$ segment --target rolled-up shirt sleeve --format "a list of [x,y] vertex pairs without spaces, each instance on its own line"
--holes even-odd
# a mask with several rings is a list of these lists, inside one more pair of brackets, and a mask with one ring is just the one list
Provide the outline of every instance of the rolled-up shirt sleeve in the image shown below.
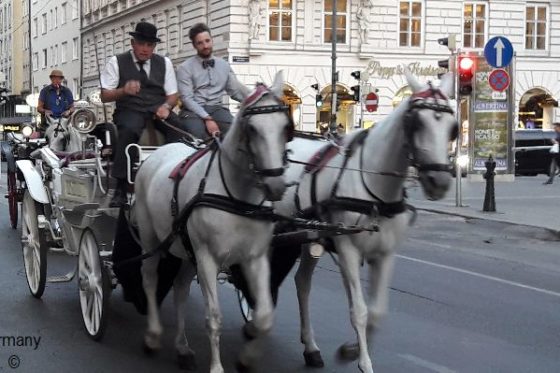
[[205,118],[209,116],[202,106],[197,103],[194,99],[194,88],[192,71],[190,71],[188,64],[183,64],[178,67],[177,73],[177,82],[181,99],[182,102],[186,109],[193,112],[201,118]]
[[165,73],[164,88],[166,95],[168,96],[178,93],[178,88],[177,81],[174,68],[171,60],[167,57],[165,57],[165,63],[166,69]]
[[117,58],[116,56],[112,56],[107,63],[104,69],[101,74],[100,79],[101,89],[114,89],[118,87],[119,79],[120,78],[119,73]]
[[248,88],[238,80],[234,72],[230,66],[229,72],[228,79],[226,87],[226,91],[230,97],[239,102],[241,102],[248,96],[250,92]]

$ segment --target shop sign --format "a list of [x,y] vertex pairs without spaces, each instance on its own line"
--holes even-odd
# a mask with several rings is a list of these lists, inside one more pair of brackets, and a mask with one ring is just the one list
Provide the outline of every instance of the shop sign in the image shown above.
[[[367,73],[371,76],[377,76],[383,79],[389,79],[396,75],[404,75],[404,69],[402,65],[392,66],[383,66],[380,62],[373,59],[370,59],[366,68]],[[447,71],[446,69],[434,66],[423,66],[418,62],[413,62],[407,65],[408,69],[416,76],[436,76],[441,73],[445,73]]]

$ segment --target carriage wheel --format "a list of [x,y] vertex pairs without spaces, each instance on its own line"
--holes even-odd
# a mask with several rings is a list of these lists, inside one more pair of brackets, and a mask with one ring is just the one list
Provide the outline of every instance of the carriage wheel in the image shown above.
[[46,280],[47,258],[47,243],[43,232],[39,229],[38,222],[38,216],[43,214],[43,205],[35,201],[31,196],[29,191],[25,191],[22,206],[22,233],[21,238],[24,264],[26,276],[29,288],[32,295],[37,298],[41,297],[44,291]]
[[16,173],[8,171],[7,174],[7,193],[9,209],[10,218],[11,226],[15,230],[17,226],[18,214],[18,199],[17,186]]
[[111,281],[108,269],[103,266],[100,258],[98,245],[93,232],[91,229],[85,229],[80,240],[78,263],[78,283],[80,303],[85,330],[92,339],[97,341],[102,338],[106,328],[109,306],[109,298],[111,291]]
[[240,308],[241,313],[246,323],[252,321],[253,317],[253,310],[249,304],[242,291],[236,288],[235,290],[237,294],[238,301]]

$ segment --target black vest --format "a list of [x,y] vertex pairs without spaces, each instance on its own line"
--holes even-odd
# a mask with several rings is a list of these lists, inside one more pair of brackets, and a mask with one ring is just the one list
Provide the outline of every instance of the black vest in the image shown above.
[[[166,101],[166,95],[164,87],[166,67],[164,57],[153,53],[150,63],[150,74],[146,83],[142,85],[141,89],[138,95],[127,95],[116,101],[116,109],[127,109],[142,112],[154,111]],[[128,80],[141,80],[140,72],[137,65],[134,61],[130,52],[126,52],[121,54],[117,55],[117,59],[119,68],[119,79],[118,88],[123,87]]]

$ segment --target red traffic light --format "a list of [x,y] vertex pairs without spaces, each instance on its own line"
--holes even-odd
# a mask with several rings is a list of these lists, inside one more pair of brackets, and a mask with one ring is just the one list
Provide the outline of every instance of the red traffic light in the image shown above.
[[464,56],[459,58],[458,64],[459,86],[459,93],[463,95],[470,95],[473,89],[473,81],[475,66],[475,61],[473,57],[468,56]]
[[460,59],[459,64],[459,68],[462,72],[463,71],[471,70],[474,65],[474,61],[472,58],[468,57],[464,57]]

